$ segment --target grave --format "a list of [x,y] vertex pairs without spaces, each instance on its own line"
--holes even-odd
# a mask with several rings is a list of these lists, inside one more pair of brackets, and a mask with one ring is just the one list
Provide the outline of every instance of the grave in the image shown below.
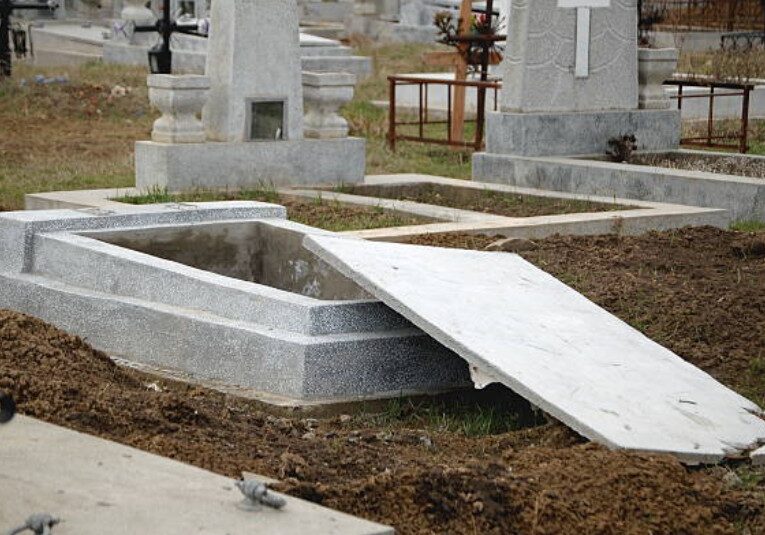
[[[508,43],[504,63],[504,87],[500,100],[501,111],[487,113],[486,151],[473,155],[473,178],[477,180],[589,195],[614,195],[626,198],[728,209],[734,220],[765,220],[765,184],[759,179],[703,172],[615,163],[604,159],[610,140],[627,135],[636,136],[638,150],[646,152],[692,154],[678,149],[680,137],[680,110],[670,109],[669,99],[661,94],[661,86],[644,88],[639,96],[636,0],[542,0],[531,2],[518,0],[512,2]],[[671,50],[650,50],[658,63],[676,54]]]
[[665,109],[638,109],[637,45],[637,0],[542,0],[531,2],[517,0],[512,2],[507,45],[503,68],[504,89],[500,103],[500,111],[487,113],[487,146],[485,154],[476,155],[475,160],[510,158],[518,156],[605,154],[609,139],[629,133],[636,135],[641,150],[670,150],[678,147],[680,136],[680,111]]
[[[163,110],[163,117],[155,123],[152,140],[136,143],[136,186],[143,191],[158,187],[176,191],[200,188],[239,188],[263,185],[357,182],[363,179],[365,160],[365,140],[347,137],[347,124],[336,112],[341,105],[352,98],[353,77],[347,74],[301,73],[295,0],[238,0],[234,2],[213,4],[206,76],[153,75],[149,77],[150,95],[153,104]],[[304,121],[304,84],[308,112]],[[195,118],[202,107],[202,123]]]
[[166,370],[182,372],[197,380],[238,387],[242,392],[278,404],[299,405],[438,391],[470,384],[465,363],[301,246],[304,235],[323,231],[286,221],[284,207],[256,202],[225,202],[113,207],[109,211],[81,210],[10,212],[0,214],[0,242],[5,253],[0,263],[0,307],[26,312],[80,336],[112,356]]

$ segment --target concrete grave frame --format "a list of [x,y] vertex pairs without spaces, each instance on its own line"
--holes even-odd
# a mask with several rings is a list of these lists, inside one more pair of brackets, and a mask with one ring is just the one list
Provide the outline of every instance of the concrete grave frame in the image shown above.
[[5,253],[0,263],[0,306],[29,313],[88,340],[91,344],[113,356],[146,365],[184,372],[198,382],[217,381],[246,390],[250,396],[289,406],[436,392],[470,384],[467,364],[302,247],[303,238],[308,234],[325,232],[284,220],[284,207],[256,202],[226,202],[122,207],[114,210],[70,210],[11,212],[0,214],[0,242]]
[[[728,211],[733,221],[750,220],[765,221],[765,179],[610,162],[603,160],[601,155],[571,157],[559,156],[536,157],[501,154],[478,153],[473,155],[473,179],[522,187],[538,188],[551,191],[591,195],[614,196],[630,199],[676,203],[691,206],[722,208]],[[661,152],[706,156],[718,156],[761,160],[765,157],[703,151],[681,150]]]
[[[726,229],[732,220],[725,209],[699,207],[644,201],[637,201],[613,196],[564,193],[492,183],[469,181],[417,174],[367,176],[362,184],[384,186],[395,186],[403,184],[431,184],[544,197],[590,201],[609,204],[632,205],[635,209],[606,212],[580,213],[514,218],[413,202],[346,194],[320,189],[281,188],[279,194],[288,197],[314,199],[319,198],[348,205],[381,208],[387,211],[431,219],[432,223],[418,225],[351,231],[340,233],[377,241],[404,241],[414,236],[433,233],[461,233],[497,235],[528,238],[543,238],[557,233],[577,235],[605,234],[617,231],[624,234],[639,234],[652,230],[664,230],[686,226],[709,225]],[[139,195],[141,191],[135,188],[124,189],[51,192],[25,195],[25,206],[30,210],[93,208],[105,210],[121,210],[131,206],[110,199],[131,195]]]

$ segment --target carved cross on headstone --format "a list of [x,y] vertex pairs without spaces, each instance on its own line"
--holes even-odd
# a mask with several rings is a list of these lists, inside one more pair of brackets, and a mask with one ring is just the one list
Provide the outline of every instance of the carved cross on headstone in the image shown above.
[[558,7],[563,8],[575,8],[577,21],[576,36],[576,44],[575,75],[578,78],[588,78],[590,71],[589,66],[590,44],[591,9],[596,8],[605,8],[610,7],[610,0],[558,0]]

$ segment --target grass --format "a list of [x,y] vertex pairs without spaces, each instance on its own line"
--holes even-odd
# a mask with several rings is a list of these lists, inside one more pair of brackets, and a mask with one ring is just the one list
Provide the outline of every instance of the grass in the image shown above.
[[160,188],[154,188],[140,195],[119,197],[112,200],[138,205],[164,203],[204,202],[230,200],[248,200],[281,204],[287,207],[289,219],[296,222],[336,232],[415,225],[431,222],[422,218],[386,211],[379,207],[353,207],[318,197],[314,199],[301,199],[280,195],[272,185],[263,185],[258,188],[226,191],[219,191],[199,189],[187,192],[174,194]]
[[743,232],[758,232],[765,231],[765,222],[758,221],[752,220],[746,220],[742,221],[738,221],[730,225],[731,230]]
[[363,423],[377,427],[389,427],[422,428],[433,431],[459,433],[467,437],[479,437],[500,434],[546,423],[543,414],[533,410],[529,404],[502,387],[493,384],[484,391],[451,395],[440,399],[426,400],[418,400],[411,398],[397,398],[390,400],[381,412],[373,413],[365,411],[357,416]]
[[[3,125],[3,135],[0,140],[0,209],[23,209],[23,194],[33,192],[118,187],[131,187],[134,183],[132,148],[135,140],[148,138],[154,117],[148,107],[145,72],[141,69],[91,64],[78,68],[40,69],[21,64],[15,67],[14,78],[0,80],[0,121]],[[70,83],[62,85],[37,85],[31,82],[21,87],[20,80],[30,80],[37,74],[69,76]],[[129,92],[123,97],[112,95],[113,87],[120,85]]]

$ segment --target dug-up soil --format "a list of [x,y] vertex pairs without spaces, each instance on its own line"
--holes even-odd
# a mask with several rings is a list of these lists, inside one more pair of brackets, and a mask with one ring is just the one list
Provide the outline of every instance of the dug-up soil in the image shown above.
[[[0,310],[0,389],[13,394],[23,413],[232,476],[249,471],[280,479],[277,489],[342,511],[396,526],[400,533],[657,534],[705,534],[764,533],[765,527],[762,474],[745,465],[688,469],[669,456],[612,452],[588,443],[555,422],[479,436],[418,419],[418,407],[380,415],[365,413],[311,418],[299,413],[286,417],[271,414],[254,402],[120,368],[85,342],[31,317]],[[727,384],[761,401],[765,393],[765,253],[762,234],[745,234],[708,228],[651,234],[643,237],[551,238],[537,242],[524,255]],[[435,235],[424,242],[482,249],[490,239]]]

